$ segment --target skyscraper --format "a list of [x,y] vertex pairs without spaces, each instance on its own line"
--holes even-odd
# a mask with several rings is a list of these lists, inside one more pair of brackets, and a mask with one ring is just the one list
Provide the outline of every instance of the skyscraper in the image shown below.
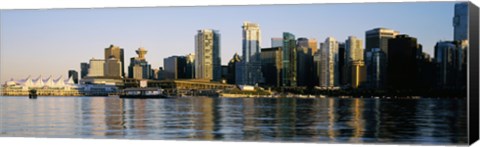
[[97,59],[94,58],[90,59],[89,64],[88,77],[103,77],[104,75],[104,66],[105,60],[101,59]]
[[149,79],[153,76],[151,76],[152,72],[151,69],[151,65],[146,61],[145,56],[147,52],[147,50],[142,47],[140,47],[136,52],[138,56],[139,57],[132,57],[128,69],[129,70],[128,75],[129,78],[140,79]]
[[436,85],[440,88],[461,88],[458,86],[465,86],[466,80],[466,60],[464,55],[466,51],[465,52],[467,41],[439,41],[435,46],[435,56],[434,63],[436,64],[437,74],[437,80],[436,78],[437,83]]
[[260,48],[261,38],[261,34],[260,29],[258,24],[252,23],[247,21],[243,23],[242,30],[243,37],[242,42],[242,54],[243,52],[242,58],[243,72],[243,77],[241,81],[237,81],[236,80],[237,84],[255,85],[262,82],[263,78],[261,70]]
[[236,84],[236,73],[237,73],[236,69],[237,69],[236,67],[237,63],[241,62],[241,57],[236,53],[235,53],[230,61],[229,60],[228,67],[228,73],[229,73],[227,77],[227,83],[230,84]]
[[69,70],[68,73],[68,78],[72,78],[72,79],[76,85],[77,83],[78,85],[78,72],[74,70]]
[[379,48],[373,48],[365,52],[365,62],[367,70],[366,75],[367,73],[367,81],[366,86],[369,88],[380,89],[384,88],[384,87],[386,83],[386,62],[387,64],[386,54]]
[[[357,86],[359,85],[355,86],[357,84],[353,81],[352,77],[356,77],[356,73],[351,70],[353,69],[357,70],[357,68],[353,66],[353,63],[357,63],[355,64],[359,66],[364,66],[364,56],[363,45],[362,40],[361,40],[354,36],[349,36],[347,40],[345,42],[345,58],[346,56],[345,65],[345,72],[344,74],[346,75],[344,81],[345,79],[346,84],[349,84],[355,87],[359,87]],[[364,68],[358,68],[359,70],[366,69]],[[361,62],[363,63],[358,63]],[[359,72],[360,73],[363,71]]]
[[186,55],[186,79],[194,79],[195,77],[195,54],[193,53]]
[[81,76],[82,79],[88,75],[88,71],[90,66],[89,67],[89,63],[85,63],[83,62],[82,61],[80,70]]
[[221,78],[221,69],[220,46],[220,35],[217,30],[203,29],[198,31],[195,37],[195,79],[201,79],[213,81],[219,81]]
[[166,73],[165,78],[166,79],[174,79],[172,80],[181,79],[185,79],[187,75],[186,74],[186,66],[187,62],[186,57],[182,56],[170,56],[172,57],[164,58],[164,69]]
[[283,41],[282,56],[283,60],[282,64],[283,68],[282,73],[282,82],[283,86],[297,86],[297,67],[296,62],[297,58],[296,49],[296,40],[294,35],[288,32],[284,32],[283,35]]
[[121,66],[121,61],[120,61],[116,58],[114,56],[110,56],[110,58],[106,59],[104,65],[104,75],[105,77],[116,78],[120,78],[122,77]]
[[419,60],[422,55],[422,52],[419,44],[417,44],[417,39],[413,37],[406,35],[397,35],[396,38],[390,39],[388,45],[389,52],[387,60],[388,60],[387,72],[388,76],[387,77],[387,81],[388,87],[393,89],[400,90],[410,89],[414,88],[419,85],[418,80],[419,82],[418,75],[418,64]]
[[327,54],[327,66],[328,66],[326,74],[327,74],[327,83],[327,87],[333,87],[340,86],[340,71],[339,58],[340,60],[339,51],[339,45],[337,41],[332,37],[328,37],[325,41],[323,47],[325,48],[323,48]]
[[124,63],[124,50],[121,48],[112,44],[107,48],[105,48],[105,50],[104,59],[106,60],[110,58],[112,56],[119,60],[121,63],[121,76],[124,77],[125,77]]
[[466,40],[468,39],[468,3],[466,2],[462,2],[460,3],[456,3],[454,7],[453,28],[454,26],[454,38],[453,38],[455,41]]
[[370,30],[366,31],[366,50],[370,50],[373,48],[380,48],[387,56],[388,54],[388,39],[392,38],[396,38],[394,37],[399,34],[399,32],[391,29],[383,28],[377,28]]
[[314,82],[309,78],[313,77],[313,59],[312,48],[316,48],[315,47],[316,46],[316,42],[314,46],[314,47],[310,47],[312,46],[310,39],[304,38],[298,38],[297,41],[296,51],[297,55],[297,62],[296,60],[297,66],[296,64],[297,70],[297,86],[313,86]]
[[263,48],[261,53],[262,65],[262,71],[265,76],[265,81],[264,85],[267,86],[279,87],[283,85],[281,84],[282,70],[282,48],[280,47],[274,47],[272,48]]

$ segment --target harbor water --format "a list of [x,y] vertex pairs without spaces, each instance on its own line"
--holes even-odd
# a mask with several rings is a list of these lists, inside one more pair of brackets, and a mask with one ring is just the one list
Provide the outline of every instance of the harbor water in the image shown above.
[[367,143],[444,144],[467,144],[467,124],[466,99],[439,99],[431,98],[409,99],[335,98],[226,98],[198,97],[184,97],[172,99],[122,99],[115,97],[50,97],[42,96],[37,99],[30,99],[26,97],[2,96],[0,100],[0,137],[93,138],[140,139],[185,140],[257,141],[276,142]]

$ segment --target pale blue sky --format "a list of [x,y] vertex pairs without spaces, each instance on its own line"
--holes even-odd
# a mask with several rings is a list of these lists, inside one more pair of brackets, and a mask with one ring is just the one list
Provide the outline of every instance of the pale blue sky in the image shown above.
[[2,83],[11,78],[23,78],[29,75],[36,76],[41,75],[66,76],[69,69],[80,70],[80,62],[87,62],[92,57],[103,58],[104,49],[111,44],[117,45],[124,48],[126,65],[128,66],[130,57],[136,56],[135,50],[143,45],[148,51],[146,57],[148,62],[155,68],[163,65],[163,58],[174,55],[183,55],[194,52],[194,36],[199,29],[208,28],[219,30],[221,34],[221,46],[222,64],[226,64],[235,52],[241,53],[241,26],[243,21],[251,21],[259,24],[262,32],[262,38],[261,47],[270,47],[270,37],[281,37],[282,32],[290,32],[299,37],[315,38],[319,41],[324,41],[326,37],[331,36],[342,42],[350,35],[356,36],[364,40],[366,30],[378,27],[384,27],[393,29],[417,38],[420,44],[424,45],[424,51],[432,55],[435,43],[440,40],[451,40],[453,35],[452,21],[454,2],[423,2],[421,3],[378,3],[356,4],[273,5],[251,6],[177,7],[121,8],[85,9],[22,10],[0,10],[0,65],[0,79]]

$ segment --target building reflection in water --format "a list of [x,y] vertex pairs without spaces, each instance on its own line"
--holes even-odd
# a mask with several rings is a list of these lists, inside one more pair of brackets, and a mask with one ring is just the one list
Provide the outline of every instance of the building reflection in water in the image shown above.
[[350,125],[353,129],[353,133],[349,141],[349,142],[360,143],[362,142],[363,132],[364,134],[364,130],[365,124],[364,126],[365,121],[363,117],[364,104],[363,100],[361,100],[357,98],[356,97],[353,101],[352,105],[351,105],[353,116],[350,122],[349,123]]

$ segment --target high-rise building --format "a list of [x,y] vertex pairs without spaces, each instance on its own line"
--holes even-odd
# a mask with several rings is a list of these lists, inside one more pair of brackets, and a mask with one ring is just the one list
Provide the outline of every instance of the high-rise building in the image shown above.
[[383,28],[377,28],[370,30],[366,31],[366,38],[365,36],[366,42],[366,48],[364,48],[368,51],[372,49],[373,48],[380,48],[387,56],[388,54],[388,39],[392,38],[396,38],[394,37],[399,34],[399,32],[391,29]]
[[340,62],[339,49],[339,45],[337,41],[332,37],[328,37],[325,41],[323,47],[323,48],[327,54],[327,65],[328,67],[326,72],[327,76],[326,82],[327,87],[331,87],[329,88],[340,86],[340,67],[339,60]]
[[297,46],[299,47],[310,48],[312,50],[311,54],[312,56],[317,52],[318,48],[317,43],[318,43],[316,39],[312,38],[309,39],[307,38],[302,37],[297,39]]
[[236,84],[236,73],[237,73],[236,69],[236,65],[241,62],[241,58],[236,52],[230,61],[229,60],[228,67],[228,73],[229,73],[227,77],[227,83],[230,84]]
[[398,90],[413,89],[419,85],[418,72],[418,63],[422,52],[419,44],[417,44],[417,39],[413,37],[409,37],[408,35],[397,35],[396,38],[389,39],[389,43],[388,52],[390,53],[387,58],[388,62],[387,71],[387,84],[389,88]]
[[189,79],[194,79],[195,77],[195,54],[193,53],[186,55],[186,77],[184,78]]
[[282,82],[283,86],[297,86],[297,67],[296,60],[297,62],[296,45],[296,40],[294,35],[290,33],[286,32],[283,33],[283,38],[282,57],[283,59],[282,64],[283,68],[282,73]]
[[346,56],[345,47],[345,43],[338,43],[338,63],[337,61],[338,66],[336,67],[340,68],[338,70],[339,85],[337,86],[342,86],[348,84],[346,82],[347,77],[346,70]]
[[75,84],[78,84],[78,72],[74,70],[69,70],[68,72],[68,76],[69,80],[71,77],[72,79]]
[[300,38],[296,41],[298,41],[296,49],[297,56],[296,54],[297,60],[296,59],[297,66],[296,64],[297,70],[297,74],[296,72],[297,78],[297,86],[313,86],[313,81],[310,79],[313,75],[313,63],[312,48],[310,48],[308,43],[308,39],[304,38]]
[[315,85],[320,87],[322,88],[326,88],[328,87],[329,73],[329,51],[326,47],[324,42],[322,42],[321,44],[320,42],[320,47],[318,51],[315,53],[314,57],[314,61]]
[[283,38],[279,37],[277,38],[271,38],[271,45],[272,49],[274,47],[283,47]]
[[460,86],[465,86],[466,80],[466,62],[465,55],[466,51],[467,41],[439,41],[435,46],[435,56],[434,63],[436,64],[437,74],[436,78],[437,83],[436,85],[440,88],[460,88]]
[[274,47],[272,48],[263,48],[261,52],[262,66],[262,72],[264,76],[265,74],[265,79],[264,86],[281,87],[282,85],[282,79],[281,81],[282,75],[282,48],[280,47]]
[[186,57],[182,56],[170,56],[172,57],[164,58],[164,69],[166,73],[165,78],[166,79],[174,79],[172,80],[180,79],[184,79],[187,77],[186,72],[187,62]]
[[110,58],[106,59],[104,65],[104,75],[105,77],[116,78],[120,78],[122,77],[121,64],[122,64],[120,60],[119,60],[113,56],[110,56]]
[[237,81],[236,80],[237,84],[246,85],[256,85],[262,82],[263,78],[261,70],[260,48],[261,38],[261,34],[260,30],[259,25],[254,23],[248,22],[244,22],[242,28],[243,39],[242,40],[242,53],[243,51],[242,59],[243,71],[239,71],[243,73],[243,77],[241,81]]
[[138,57],[132,57],[128,69],[129,70],[128,75],[129,78],[140,79],[151,79],[152,77],[151,65],[146,61],[145,56],[147,52],[147,50],[142,47],[135,51],[137,52]]
[[90,59],[89,63],[90,67],[89,65],[88,75],[86,76],[91,77],[103,77],[104,75],[104,66],[105,60],[101,59],[97,59],[94,58]]
[[[357,69],[357,67],[353,67],[352,63],[353,65],[354,61],[358,66],[359,61],[360,61],[364,64],[364,53],[362,40],[361,40],[354,36],[349,36],[347,40],[345,42],[345,57],[346,57],[344,69],[345,73],[344,74],[346,75],[344,80],[346,84],[350,84],[351,86],[355,87],[355,83],[352,78],[352,77],[356,77],[356,73],[353,72],[352,69]],[[363,65],[361,65],[361,66],[365,66]]]
[[468,16],[468,3],[466,2],[462,2],[460,3],[456,3],[454,7],[453,28],[454,26],[454,38],[453,38],[455,41],[466,40],[468,39]]
[[119,60],[121,63],[121,76],[124,77],[125,77],[124,60],[124,50],[121,48],[112,44],[107,48],[105,48],[104,59],[106,60],[110,58],[112,56]]
[[89,63],[82,62],[81,64],[80,71],[81,75],[80,73],[81,76],[80,76],[82,79],[88,75],[89,68],[89,66],[90,68]]
[[365,52],[365,62],[367,70],[367,81],[366,85],[368,88],[381,89],[385,88],[386,82],[386,62],[387,64],[386,54],[379,48],[373,48]]
[[213,81],[219,81],[221,77],[221,69],[220,46],[220,35],[218,31],[209,29],[198,30],[198,31],[195,37],[195,79],[201,79]]

